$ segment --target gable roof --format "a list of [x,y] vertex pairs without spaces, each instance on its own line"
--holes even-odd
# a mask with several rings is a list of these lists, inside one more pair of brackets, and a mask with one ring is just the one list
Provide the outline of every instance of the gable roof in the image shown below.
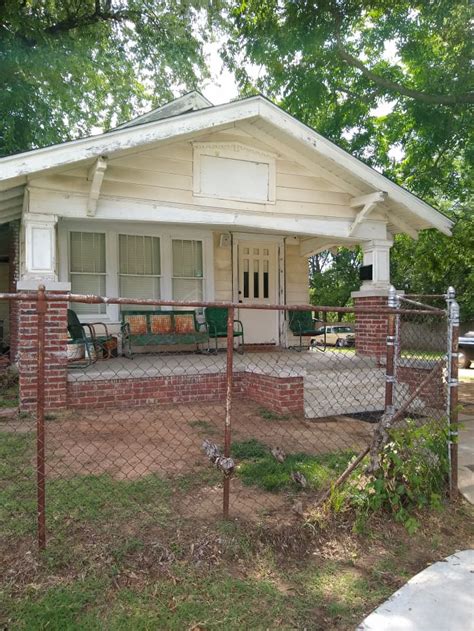
[[119,125],[109,132],[114,130],[121,129],[168,118],[190,112],[203,109],[209,107],[213,107],[213,104],[198,91],[192,91],[163,105]]
[[[207,100],[195,91],[106,133],[6,157],[0,159],[0,191],[16,189],[15,202],[19,200],[21,187],[26,183],[26,176],[70,165],[102,156],[115,154],[135,148],[155,144],[163,141],[184,140],[207,130],[215,131],[233,124],[245,125],[247,129],[264,138],[268,144],[276,143],[299,158],[305,164],[313,164],[324,170],[329,178],[342,178],[346,184],[347,191],[355,196],[374,191],[384,191],[387,195],[384,205],[390,227],[390,215],[393,214],[394,233],[433,227],[449,235],[452,222],[444,215],[422,200],[336,145],[262,96],[254,96],[218,106],[211,106]],[[406,225],[406,230],[396,229],[395,214],[399,225]]]

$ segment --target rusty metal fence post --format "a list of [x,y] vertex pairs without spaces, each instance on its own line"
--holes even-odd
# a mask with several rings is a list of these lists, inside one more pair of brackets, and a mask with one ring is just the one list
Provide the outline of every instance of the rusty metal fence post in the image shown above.
[[[227,316],[227,340],[226,363],[226,405],[224,435],[224,457],[229,459],[231,448],[231,419],[233,392],[233,363],[234,341],[234,308],[229,306]],[[230,476],[224,471],[223,484],[223,515],[224,519],[229,519],[230,483]]]
[[44,550],[46,546],[45,490],[45,416],[44,412],[45,408],[45,316],[47,308],[47,304],[45,294],[45,288],[42,284],[38,289],[37,302],[37,383],[36,401],[36,436],[37,458],[37,505],[38,545],[40,550]]
[[458,352],[459,330],[459,306],[455,298],[455,291],[453,287],[449,287],[446,295],[448,324],[447,347],[447,379],[448,391],[447,406],[449,429],[449,443],[448,447],[449,467],[449,486],[451,499],[455,499],[458,492],[458,385]]

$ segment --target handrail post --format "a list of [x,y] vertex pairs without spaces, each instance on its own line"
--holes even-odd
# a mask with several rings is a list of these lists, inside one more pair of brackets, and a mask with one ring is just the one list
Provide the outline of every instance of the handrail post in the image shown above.
[[[233,392],[233,375],[234,331],[234,308],[229,306],[227,318],[227,339],[226,384],[226,405],[224,435],[224,457],[229,458],[231,449],[231,419]],[[224,472],[223,487],[223,515],[224,519],[229,519],[230,484],[230,476]]]

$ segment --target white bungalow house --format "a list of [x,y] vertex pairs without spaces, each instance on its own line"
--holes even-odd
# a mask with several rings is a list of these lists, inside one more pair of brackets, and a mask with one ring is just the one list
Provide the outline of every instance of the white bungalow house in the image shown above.
[[[335,145],[260,95],[217,106],[195,91],[103,134],[0,158],[0,290],[35,290],[41,281],[50,290],[117,296],[191,300],[300,304],[308,302],[308,255],[339,245],[360,244],[370,274],[357,297],[385,295],[389,284],[389,254],[395,233],[406,233],[416,238],[420,230],[433,227],[449,235],[451,222],[440,212]],[[241,311],[248,343],[288,344],[285,318],[272,311]],[[76,305],[80,318],[119,323],[120,315],[118,305]],[[8,321],[3,304],[4,329],[7,334]]]

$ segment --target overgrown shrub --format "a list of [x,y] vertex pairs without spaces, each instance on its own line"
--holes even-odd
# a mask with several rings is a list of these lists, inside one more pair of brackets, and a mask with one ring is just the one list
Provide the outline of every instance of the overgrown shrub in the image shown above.
[[[414,512],[425,507],[439,508],[446,491],[449,468],[448,449],[448,426],[446,422],[433,421],[420,425],[413,419],[408,419],[404,427],[390,430],[390,440],[384,447],[381,457],[381,468],[375,477],[365,474],[362,467],[352,477],[345,489],[340,492],[335,491],[331,500],[334,507],[339,508],[348,504],[356,510],[359,525],[364,523],[370,514],[382,510],[388,511],[411,532],[417,531],[419,524]],[[341,492],[345,497],[345,501],[339,496]]]

